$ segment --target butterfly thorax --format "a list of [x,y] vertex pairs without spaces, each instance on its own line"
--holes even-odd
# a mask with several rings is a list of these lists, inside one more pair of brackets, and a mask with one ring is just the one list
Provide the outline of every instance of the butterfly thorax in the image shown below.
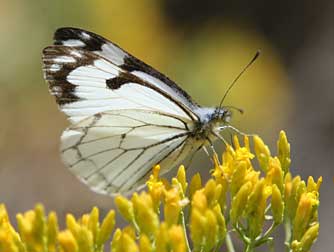
[[220,131],[220,128],[229,123],[231,116],[231,111],[226,108],[222,107],[223,108],[199,108],[196,110],[198,117],[199,115],[199,119],[196,123],[194,129],[192,133],[193,137],[197,140],[207,140],[211,141],[215,139],[215,133],[216,131]]

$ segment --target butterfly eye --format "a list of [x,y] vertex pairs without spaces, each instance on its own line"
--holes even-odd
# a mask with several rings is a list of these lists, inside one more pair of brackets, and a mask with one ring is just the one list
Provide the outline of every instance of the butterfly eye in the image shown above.
[[223,118],[225,122],[229,122],[231,118],[232,114],[233,113],[229,110],[225,110],[223,113]]

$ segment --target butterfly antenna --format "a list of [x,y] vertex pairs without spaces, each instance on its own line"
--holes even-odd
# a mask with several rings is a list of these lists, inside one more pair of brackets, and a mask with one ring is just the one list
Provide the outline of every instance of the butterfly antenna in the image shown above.
[[228,105],[229,106],[225,106],[223,107],[233,109],[237,111],[241,114],[245,113],[244,112],[244,110],[240,108],[234,106]]
[[259,49],[251,60],[243,69],[237,76],[229,86],[224,95],[219,105],[219,111],[222,107],[222,105],[226,97],[232,88],[238,80],[242,75],[255,61],[259,56],[261,52]]

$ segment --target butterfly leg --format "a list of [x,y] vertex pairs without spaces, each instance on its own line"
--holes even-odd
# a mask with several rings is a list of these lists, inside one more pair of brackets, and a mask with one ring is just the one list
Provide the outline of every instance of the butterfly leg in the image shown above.
[[203,150],[206,154],[214,166],[215,163],[214,158],[213,159],[209,152],[206,146],[204,144],[202,147]]
[[219,165],[220,166],[221,165],[219,159],[219,157],[214,147],[215,146],[211,144],[210,147],[211,148],[214,155],[214,160],[213,158],[214,164],[215,165]]
[[220,165],[219,157],[216,151],[212,142],[208,137],[207,140],[209,142],[211,150],[212,150],[214,157],[210,159],[212,160],[214,165]]
[[202,148],[208,157],[211,159],[211,157],[205,145],[203,145]]
[[241,136],[245,136],[252,137],[256,135],[254,134],[248,134],[243,132],[239,130],[233,126],[232,125],[228,125],[223,127],[226,128],[230,129],[238,134],[243,135]]
[[226,146],[230,145],[229,144],[225,139],[225,138],[218,133],[217,132],[213,132],[213,133],[218,139],[222,140],[222,141],[225,145]]

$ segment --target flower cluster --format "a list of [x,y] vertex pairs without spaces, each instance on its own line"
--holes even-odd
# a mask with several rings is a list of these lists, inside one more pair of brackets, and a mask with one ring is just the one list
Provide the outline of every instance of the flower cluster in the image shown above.
[[75,252],[103,252],[104,245],[111,235],[115,224],[115,212],[111,209],[100,225],[99,218],[99,211],[95,206],[89,214],[85,214],[77,221],[72,214],[68,214],[66,218],[67,229],[60,232],[56,215],[53,211],[46,216],[42,205],[38,204],[34,210],[27,211],[24,215],[20,214],[17,215],[18,229],[18,234],[11,225],[4,205],[0,205],[0,251],[3,252]]
[[[118,211],[129,225],[115,230],[115,213],[112,209],[100,224],[98,208],[93,208],[91,212],[76,220],[73,215],[67,215],[66,222],[67,228],[63,231],[59,231],[56,214],[52,212],[46,217],[42,205],[37,205],[35,209],[22,214],[17,214],[18,232],[15,231],[10,222],[4,205],[0,205],[0,252],[102,252],[107,241],[111,238],[110,252],[208,252],[221,251],[221,247],[225,245],[229,252],[235,251],[230,233],[234,231],[244,244],[244,251],[249,252],[262,245],[273,246],[273,234],[279,225],[284,224],[286,235],[285,245],[289,252],[308,252],[318,235],[319,229],[318,215],[320,178],[316,181],[311,177],[305,183],[300,176],[293,177],[290,172],[290,146],[284,132],[281,132],[277,144],[278,152],[275,157],[259,137],[255,136],[252,143],[254,154],[252,153],[249,138],[245,136],[243,146],[235,136],[233,140],[233,146],[228,145],[222,157],[222,165],[216,155],[213,159],[214,163],[210,179],[203,185],[201,175],[195,174],[188,182],[184,166],[180,167],[176,176],[169,181],[159,177],[160,166],[156,166],[146,185],[149,190],[134,194],[129,199],[123,196],[116,196],[115,201]],[[259,169],[255,168],[256,162]]]

